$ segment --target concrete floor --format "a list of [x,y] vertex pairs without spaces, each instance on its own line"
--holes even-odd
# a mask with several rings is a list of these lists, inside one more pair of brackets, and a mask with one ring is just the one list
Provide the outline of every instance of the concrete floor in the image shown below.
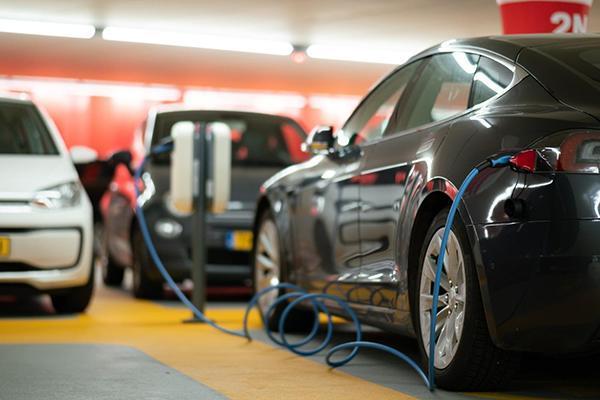
[[[430,393],[411,369],[401,362],[378,352],[364,351],[350,365],[337,370],[330,370],[324,363],[323,357],[300,358],[270,344],[260,329],[258,318],[254,316],[251,321],[255,341],[251,343],[219,333],[202,324],[181,324],[191,314],[173,301],[151,302],[133,300],[126,290],[99,287],[92,305],[86,315],[68,316],[55,316],[47,299],[42,298],[16,303],[10,298],[0,298],[0,400],[41,398],[50,399],[222,399],[337,399],[470,399],[483,398],[506,399],[600,399],[600,356],[575,359],[558,359],[535,356],[526,357],[518,377],[506,392],[467,394],[438,391]],[[243,313],[243,303],[222,300],[209,306],[209,316],[230,328],[239,328]],[[417,349],[414,341],[372,329],[366,332],[366,339],[390,344],[416,357]],[[338,325],[336,341],[350,340],[353,334],[343,325]]]

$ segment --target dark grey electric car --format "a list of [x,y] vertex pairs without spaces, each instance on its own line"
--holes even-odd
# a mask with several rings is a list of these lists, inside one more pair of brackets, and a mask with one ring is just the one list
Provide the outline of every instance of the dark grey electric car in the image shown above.
[[[439,385],[453,389],[487,389],[499,386],[515,371],[519,352],[563,353],[584,351],[600,344],[600,35],[492,37],[449,41],[415,56],[380,82],[364,99],[335,137],[331,130],[321,129],[309,137],[305,147],[314,151],[312,159],[278,173],[264,184],[255,222],[255,287],[259,289],[280,281],[292,281],[312,292],[325,292],[347,299],[365,322],[402,334],[415,335],[426,359],[435,266],[449,206],[470,169],[496,153],[515,154],[512,168],[486,169],[473,182],[462,201],[446,252],[437,319],[435,368]],[[260,302],[264,310],[272,297]]]
[[[145,149],[156,145],[169,136],[174,123],[191,120],[196,126],[218,122],[224,123],[230,128],[232,143],[232,167],[231,198],[227,211],[223,214],[207,216],[207,278],[210,286],[248,286],[251,282],[250,252],[252,245],[252,225],[256,201],[260,184],[271,175],[291,164],[304,160],[306,156],[299,149],[306,135],[302,128],[292,119],[281,116],[246,112],[187,109],[180,106],[168,106],[151,112],[143,127]],[[133,271],[133,291],[135,296],[145,298],[156,298],[162,293],[163,280],[152,262],[138,226],[134,208],[135,199],[132,177],[128,175],[125,182],[116,178],[107,194],[106,208],[104,212],[104,257],[102,269],[104,282],[109,285],[121,285],[124,269],[130,267]],[[169,206],[170,154],[165,155],[150,160],[143,176],[145,188],[143,209],[157,251],[173,278],[179,283],[191,276],[191,218],[180,214]],[[131,150],[139,163],[142,155],[135,147]]]

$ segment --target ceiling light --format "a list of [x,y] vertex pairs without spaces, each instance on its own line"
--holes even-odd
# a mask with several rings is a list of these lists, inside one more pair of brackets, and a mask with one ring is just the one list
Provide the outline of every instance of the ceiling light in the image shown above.
[[95,34],[96,29],[93,25],[83,24],[75,24],[21,20],[0,19],[0,32],[22,34],[49,36],[88,39],[92,38]]
[[336,109],[346,109],[353,110],[357,106],[361,99],[361,96],[345,95],[311,95],[308,100],[309,107],[317,109],[333,108]]
[[152,101],[178,101],[181,97],[181,91],[173,86],[157,85],[127,84],[106,82],[90,81],[83,81],[64,79],[34,79],[21,78],[11,79],[0,78],[0,90],[16,92],[26,92],[35,95],[45,95],[59,96],[68,95],[90,97],[103,97],[127,99],[133,100],[136,99]]
[[319,44],[312,44],[307,49],[307,53],[309,57],[319,59],[360,62],[398,65],[402,64],[410,58],[415,53],[414,49],[371,49],[346,46],[325,45]]
[[290,43],[283,41],[277,41],[221,36],[205,35],[189,33],[166,31],[159,31],[142,29],[113,27],[108,26],[102,32],[103,39],[113,41],[140,43],[175,46],[208,49],[264,54],[288,56],[294,51],[293,47]]
[[191,89],[184,92],[184,103],[191,106],[212,109],[222,109],[247,110],[269,112],[279,112],[287,110],[300,109],[304,108],[307,103],[306,97],[302,95],[293,93],[240,91]]

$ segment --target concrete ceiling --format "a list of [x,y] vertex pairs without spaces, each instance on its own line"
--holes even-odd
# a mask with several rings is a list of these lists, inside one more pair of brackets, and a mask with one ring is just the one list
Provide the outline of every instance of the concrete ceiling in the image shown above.
[[298,44],[317,42],[385,47],[398,45],[403,42],[413,42],[424,47],[453,37],[494,34],[501,32],[497,6],[493,0],[254,0],[175,0],[169,1],[121,0],[1,0],[0,5],[0,15],[7,17],[89,23],[99,26],[115,25],[242,36],[283,39]]
[[[224,1],[206,0],[0,0],[0,17],[82,23],[91,23],[99,27],[111,25],[286,40],[299,45],[316,43],[388,48],[409,47],[418,50],[451,38],[497,34],[501,31],[499,12],[495,0],[228,0]],[[171,48],[159,46],[105,42],[98,38],[86,41],[66,39],[53,39],[0,34],[0,50],[5,61],[0,66],[0,74],[44,75],[96,79],[138,80],[148,82],[224,86],[254,89],[259,87],[280,90],[313,91],[354,94],[361,93],[385,72],[389,70],[391,66],[312,60],[298,66],[286,58],[194,49]],[[590,15],[590,31],[600,31],[600,5]]]

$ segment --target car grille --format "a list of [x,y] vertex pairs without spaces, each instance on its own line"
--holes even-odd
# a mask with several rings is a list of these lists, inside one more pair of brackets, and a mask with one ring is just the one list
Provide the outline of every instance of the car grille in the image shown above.
[[36,271],[40,269],[28,264],[24,263],[12,262],[0,262],[0,273],[5,272],[17,272]]

